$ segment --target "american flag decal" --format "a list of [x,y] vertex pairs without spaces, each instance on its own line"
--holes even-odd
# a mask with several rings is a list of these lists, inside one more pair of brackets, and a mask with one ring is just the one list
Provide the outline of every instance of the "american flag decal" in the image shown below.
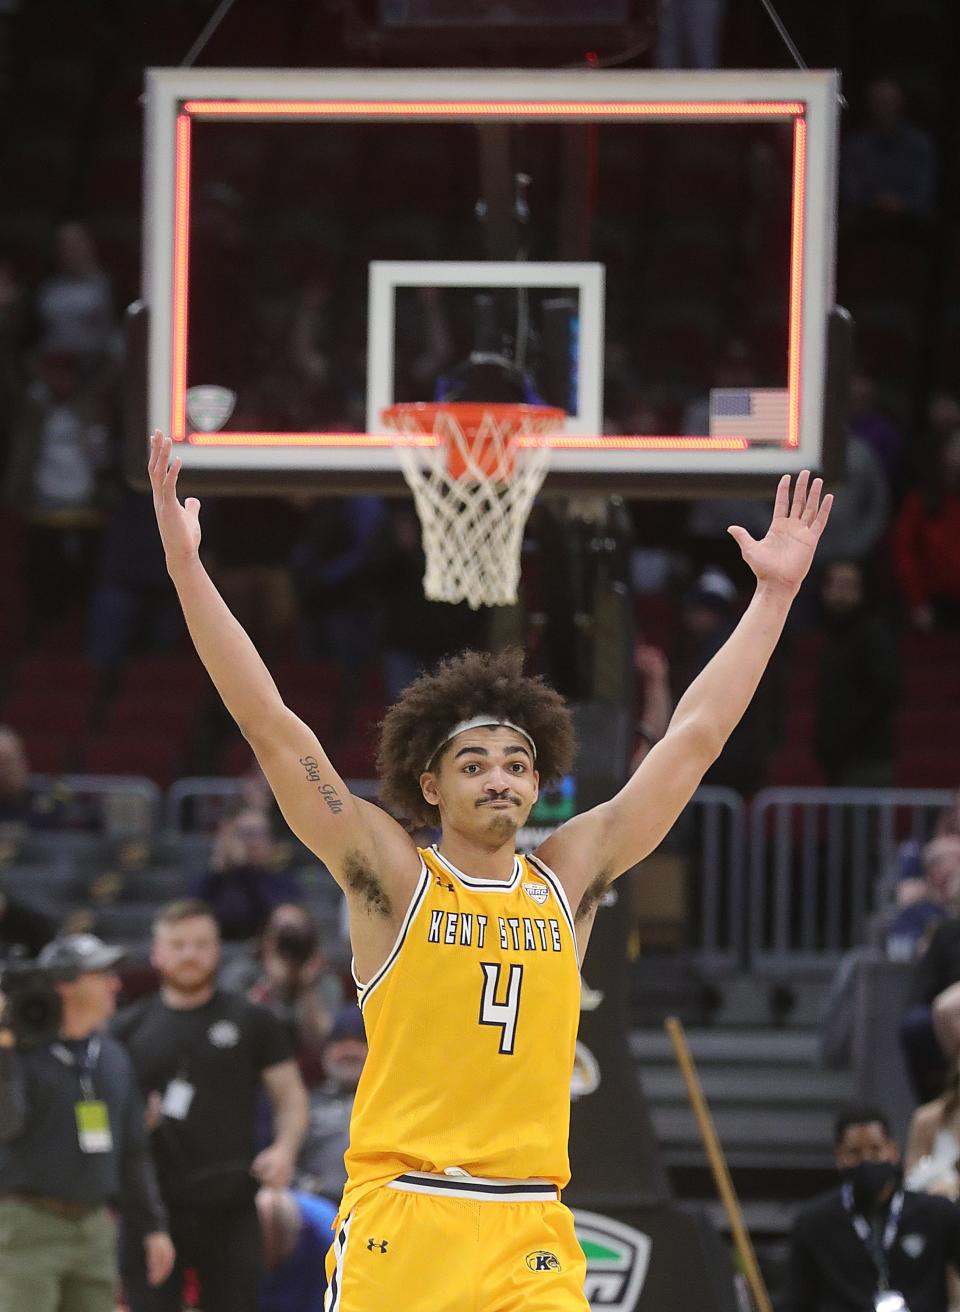
[[785,444],[788,436],[789,394],[788,389],[712,389],[710,395],[709,429],[711,437],[743,437],[750,443],[772,443]]

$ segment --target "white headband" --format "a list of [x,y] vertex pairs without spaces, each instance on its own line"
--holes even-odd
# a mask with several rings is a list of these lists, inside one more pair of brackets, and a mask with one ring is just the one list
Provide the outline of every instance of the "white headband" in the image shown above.
[[457,723],[435,747],[428,758],[423,769],[428,770],[438,754],[454,737],[461,733],[472,729],[484,727],[503,727],[511,729],[523,737],[530,746],[533,760],[536,761],[536,746],[530,734],[519,726],[510,721],[503,718],[489,715],[480,715]]

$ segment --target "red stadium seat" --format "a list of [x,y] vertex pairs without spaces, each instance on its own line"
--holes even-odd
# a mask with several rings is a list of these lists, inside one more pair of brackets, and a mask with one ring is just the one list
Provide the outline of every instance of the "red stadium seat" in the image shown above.
[[765,787],[822,787],[827,782],[811,749],[800,746],[787,746],[780,748],[771,755],[766,772]]
[[11,698],[0,711],[0,719],[11,725],[22,734],[34,732],[57,734],[75,737],[82,734],[87,728],[91,710],[91,699],[80,692],[50,690],[43,692],[29,690]]
[[182,759],[182,742],[175,738],[156,734],[137,734],[97,738],[88,743],[83,760],[83,770],[88,773],[141,775],[151,779],[162,787],[168,786],[175,776]]
[[61,732],[27,731],[21,734],[31,772],[45,774],[58,774],[70,771],[75,764],[71,751],[73,744],[69,736]]
[[960,782],[960,751],[955,744],[900,753],[894,778],[896,786],[903,788],[956,788]]
[[21,660],[13,674],[11,682],[14,693],[19,696],[28,693],[46,694],[50,689],[68,688],[79,696],[93,697],[97,681],[97,671],[84,657],[75,654],[39,652]]

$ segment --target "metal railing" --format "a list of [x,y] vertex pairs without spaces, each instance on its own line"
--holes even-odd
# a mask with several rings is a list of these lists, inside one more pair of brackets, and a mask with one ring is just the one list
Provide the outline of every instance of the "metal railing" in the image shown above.
[[704,786],[698,789],[678,823],[679,838],[686,838],[685,846],[693,877],[691,889],[694,912],[692,943],[701,965],[709,969],[735,969],[745,965],[745,888],[747,809],[743,797],[731,788]]
[[[687,882],[688,944],[705,968],[779,971],[831,968],[844,952],[869,940],[872,918],[890,902],[903,841],[923,842],[932,832],[937,815],[955,801],[951,790],[776,788],[760,791],[749,806],[739,794],[727,788],[701,787],[663,843],[664,850],[683,855]],[[172,838],[210,837],[220,817],[237,809],[245,792],[243,780],[208,777],[179,779],[164,798],[151,780],[127,776],[69,775],[59,780],[73,796],[93,800],[101,812],[100,833],[113,837],[158,831],[162,824]],[[375,796],[375,780],[347,780],[350,790],[362,796]]]
[[869,939],[870,920],[886,903],[900,844],[908,839],[923,841],[929,834],[936,815],[954,800],[949,790],[773,788],[755,795],[750,812],[750,919],[747,958],[753,968],[779,969],[832,966],[844,951]]
[[[161,789],[152,779],[130,775],[73,774],[31,774],[30,783],[37,790],[51,789],[64,798],[67,824],[75,818],[94,821],[104,833],[111,836],[145,836],[156,829],[160,821],[162,805]],[[93,810],[89,816],[84,813],[84,804]]]
[[[164,820],[167,830],[174,834],[198,831],[212,831],[223,816],[232,813],[241,805],[246,788],[245,780],[241,778],[209,777],[187,777],[176,781],[168,790],[164,810]],[[350,792],[360,797],[371,798],[377,795],[378,781],[363,779],[350,779],[344,781]]]

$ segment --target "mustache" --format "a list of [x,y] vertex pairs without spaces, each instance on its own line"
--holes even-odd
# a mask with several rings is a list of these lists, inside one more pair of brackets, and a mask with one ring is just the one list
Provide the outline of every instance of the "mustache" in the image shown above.
[[476,806],[481,806],[492,803],[505,801],[518,806],[522,804],[520,798],[510,792],[506,794],[498,795],[478,799]]

